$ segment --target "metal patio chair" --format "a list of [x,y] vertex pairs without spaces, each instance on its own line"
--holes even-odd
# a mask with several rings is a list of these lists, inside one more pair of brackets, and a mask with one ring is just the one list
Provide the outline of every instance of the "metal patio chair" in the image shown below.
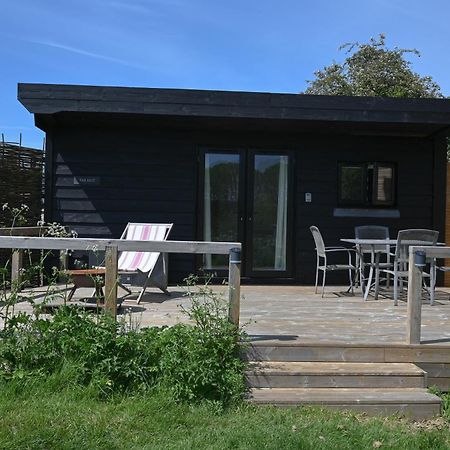
[[[353,294],[353,277],[352,272],[356,272],[356,267],[352,263],[352,255],[353,249],[342,247],[326,247],[319,229],[315,226],[311,226],[310,230],[314,238],[317,257],[316,269],[315,288],[315,293],[317,293],[318,279],[319,270],[323,272],[322,283],[322,291],[321,295],[323,299],[327,271],[347,270],[349,274],[350,285],[349,288]],[[332,253],[337,253],[339,252],[346,252],[348,255],[348,264],[328,264],[327,254]]]
[[[394,255],[391,251],[390,245],[386,244],[372,246],[368,245],[356,245],[356,266],[358,270],[358,280],[364,294],[366,281],[370,286],[372,282],[375,266],[375,253],[380,253],[384,260],[377,265],[380,268],[388,269],[393,267],[391,259]],[[355,226],[355,239],[378,239],[382,240],[389,239],[389,228],[385,226],[373,225]],[[389,287],[389,282],[390,274],[386,274],[386,287]],[[369,268],[369,273],[366,279],[366,269]]]
[[[138,274],[142,284],[142,288],[137,299],[137,303],[139,304],[148,286],[153,286],[158,288],[166,294],[169,294],[167,290],[168,266],[167,254],[158,252],[122,251],[119,256],[118,263],[118,270],[121,275],[128,273]],[[144,223],[128,223],[120,239],[148,241],[162,241],[166,240],[174,224]]]
[[[438,231],[423,229],[410,229],[406,230],[402,230],[398,232],[395,254],[393,262],[393,268],[380,268],[380,271],[393,276],[394,290],[394,305],[398,306],[398,293],[399,285],[402,290],[404,281],[408,279],[409,247],[413,245],[436,245],[438,239],[439,233]],[[423,276],[430,278],[430,286],[429,290],[430,298],[430,303],[433,303],[435,279],[435,270],[431,270],[430,273],[423,272]]]

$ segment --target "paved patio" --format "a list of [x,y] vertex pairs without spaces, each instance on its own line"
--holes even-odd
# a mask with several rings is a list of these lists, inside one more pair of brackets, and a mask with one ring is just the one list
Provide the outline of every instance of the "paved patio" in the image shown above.
[[[358,291],[354,296],[345,292],[343,287],[327,287],[326,297],[322,298],[314,293],[314,288],[309,286],[241,286],[241,321],[252,340],[298,341],[306,343],[371,344],[401,344],[405,343],[407,302],[401,300],[399,306],[395,307],[392,298],[388,298],[389,292],[385,292],[386,296],[376,301],[371,297],[365,302]],[[123,303],[119,315],[137,326],[169,325],[189,321],[182,308],[189,308],[190,301],[181,287],[170,287],[170,298],[156,290],[149,289],[139,306],[136,302],[138,288],[133,288],[133,294],[127,297]],[[436,305],[430,306],[424,295],[422,311],[422,343],[429,344],[450,345],[450,290],[441,288],[436,291]],[[89,295],[92,290],[86,289],[78,289],[75,298]],[[21,302],[16,309],[31,312],[29,303]],[[227,288],[223,286],[213,286],[214,291],[223,293],[227,299]],[[44,288],[33,290],[38,300]]]

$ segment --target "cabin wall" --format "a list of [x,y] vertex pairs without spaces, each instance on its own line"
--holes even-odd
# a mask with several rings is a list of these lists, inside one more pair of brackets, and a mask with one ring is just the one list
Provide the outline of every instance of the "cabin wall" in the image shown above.
[[[127,222],[144,222],[175,223],[169,239],[178,240],[191,240],[195,233],[196,201],[196,156],[194,147],[183,142],[149,139],[148,133],[126,130],[68,128],[56,128],[53,134],[53,184],[50,215],[52,219],[68,225],[82,237],[119,238]],[[193,255],[170,255],[170,271],[172,279],[179,280],[194,269]]]
[[[354,227],[361,225],[378,225],[389,226],[391,237],[395,238],[399,229],[416,228],[435,228],[433,221],[433,165],[434,159],[433,142],[429,140],[386,137],[360,137],[352,138],[333,139],[328,148],[318,142],[310,142],[303,155],[299,155],[297,162],[297,169],[296,256],[296,277],[304,283],[311,282],[315,265],[314,246],[308,226],[317,225],[321,231],[327,246],[345,245],[339,239],[354,237]],[[335,217],[334,212],[337,205],[338,173],[338,162],[376,161],[393,162],[397,168],[397,202],[394,208],[385,208],[399,210],[400,218],[382,217],[378,218],[360,217]],[[328,283],[344,280],[343,276],[336,273],[329,276]],[[304,192],[312,192],[312,203],[308,204],[304,202]]]
[[[411,138],[290,133],[279,133],[185,130],[162,130],[83,126],[57,126],[48,136],[52,154],[50,158],[51,176],[48,181],[47,218],[59,221],[73,228],[83,237],[119,237],[128,221],[145,222],[174,222],[171,240],[201,239],[197,234],[200,212],[197,207],[199,179],[199,149],[243,149],[290,150],[294,156],[294,242],[289,245],[293,253],[295,269],[293,283],[310,283],[314,281],[315,253],[309,225],[318,225],[328,245],[341,245],[339,238],[353,237],[355,225],[378,224],[390,226],[393,238],[401,228],[431,228],[440,227],[433,212],[433,177],[436,151],[432,139]],[[334,210],[337,206],[337,164],[342,161],[383,161],[397,163],[397,207],[401,218],[374,218],[334,217]],[[170,281],[177,282],[195,269],[195,257],[188,255],[170,255]],[[305,192],[312,193],[312,203],[304,203]],[[342,278],[330,277],[329,282],[343,282]],[[74,176],[80,184],[75,184]]]

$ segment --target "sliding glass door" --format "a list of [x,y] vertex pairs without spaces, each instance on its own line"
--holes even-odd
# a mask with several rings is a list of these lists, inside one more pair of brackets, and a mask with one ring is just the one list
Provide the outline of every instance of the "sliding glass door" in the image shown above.
[[[203,160],[203,185],[202,238],[207,241],[238,241],[243,243],[243,262],[242,271],[244,276],[259,277],[287,277],[290,272],[290,255],[287,247],[290,220],[289,205],[291,200],[290,185],[290,159],[288,154],[245,150],[237,152],[205,152]],[[228,257],[217,255],[204,255],[203,266],[206,270],[221,272],[227,270]]]
[[251,248],[251,272],[285,272],[287,268],[287,247],[288,191],[288,155],[254,154],[252,160],[252,179],[249,222],[251,240],[247,242],[247,246]]
[[[203,240],[208,241],[214,241],[235,242],[239,240],[238,225],[239,227],[240,173],[240,163],[241,157],[239,154],[215,153],[205,153],[204,160],[204,197],[203,202],[204,206],[203,219]],[[208,270],[223,270],[227,269],[228,259],[226,255],[204,255],[204,268]]]

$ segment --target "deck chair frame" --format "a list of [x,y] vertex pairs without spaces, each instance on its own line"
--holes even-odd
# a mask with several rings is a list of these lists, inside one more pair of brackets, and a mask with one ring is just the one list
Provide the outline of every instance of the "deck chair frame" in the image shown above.
[[[160,253],[153,267],[147,272],[143,272],[138,269],[134,270],[119,269],[119,275],[134,274],[138,274],[141,280],[143,280],[142,287],[137,299],[137,303],[140,303],[147,287],[154,287],[158,288],[167,295],[170,295],[167,289],[168,285],[168,253]],[[170,233],[174,223],[141,223],[129,222],[123,232],[120,239],[126,239],[128,230],[131,225],[142,226],[148,225],[149,226],[157,226],[166,227],[166,229],[163,240],[166,240]],[[130,292],[128,288],[122,283],[118,283],[122,288]],[[140,253],[138,252],[127,252],[130,253]],[[155,254],[159,252],[151,252]]]

